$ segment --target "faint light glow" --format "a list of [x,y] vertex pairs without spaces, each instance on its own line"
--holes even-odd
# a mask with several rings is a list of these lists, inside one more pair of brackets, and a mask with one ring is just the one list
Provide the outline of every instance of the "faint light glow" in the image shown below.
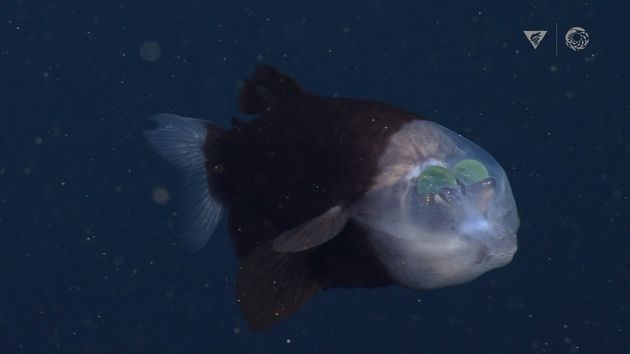
[[154,62],[158,60],[161,54],[161,49],[159,44],[155,42],[144,42],[140,48],[140,55],[143,60],[151,62]]
[[155,203],[160,205],[164,205],[168,203],[169,202],[171,198],[170,194],[168,190],[162,187],[155,187],[152,192],[152,198]]

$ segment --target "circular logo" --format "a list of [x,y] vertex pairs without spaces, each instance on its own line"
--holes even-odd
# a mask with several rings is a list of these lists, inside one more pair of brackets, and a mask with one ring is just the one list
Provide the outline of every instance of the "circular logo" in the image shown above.
[[585,49],[588,44],[589,40],[589,36],[585,29],[578,27],[573,27],[566,32],[565,38],[565,42],[568,48],[572,49],[574,51],[579,51]]

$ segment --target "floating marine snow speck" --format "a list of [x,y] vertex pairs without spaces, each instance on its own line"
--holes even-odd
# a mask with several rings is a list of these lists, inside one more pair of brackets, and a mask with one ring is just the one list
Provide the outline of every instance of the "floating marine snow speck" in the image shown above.
[[256,330],[264,330],[289,316],[320,291],[332,288],[377,287],[395,284],[415,289],[431,289],[469,282],[487,271],[509,263],[517,249],[518,214],[508,180],[502,168],[490,155],[474,143],[438,124],[425,120],[418,115],[385,103],[355,99],[326,97],[308,93],[293,80],[269,66],[258,66],[251,77],[245,81],[240,93],[241,112],[258,115],[252,120],[233,119],[231,129],[224,130],[208,121],[165,114],[153,116],[158,128],[146,132],[146,137],[157,152],[177,168],[183,179],[180,216],[183,230],[182,242],[195,252],[206,244],[222,217],[227,216],[230,236],[241,263],[236,283],[236,298],[249,325]]

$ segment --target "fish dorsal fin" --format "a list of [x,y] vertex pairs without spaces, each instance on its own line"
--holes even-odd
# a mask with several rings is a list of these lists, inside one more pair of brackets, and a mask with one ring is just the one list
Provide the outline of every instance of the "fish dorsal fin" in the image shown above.
[[252,114],[259,114],[271,110],[281,100],[290,98],[291,96],[304,93],[304,91],[297,82],[288,76],[279,72],[271,66],[267,65],[258,65],[251,76],[245,80],[240,92],[240,110],[245,113]]
[[314,295],[325,287],[323,283],[309,267],[308,260],[309,252],[295,253],[287,253],[275,252],[271,247],[270,243],[266,242],[249,253],[241,260],[240,269],[236,283],[237,299],[244,317],[251,328],[257,331],[262,331],[293,314]]
[[345,226],[349,218],[349,212],[343,206],[338,205],[329,209],[322,214],[301,224],[294,228],[284,232],[275,238],[272,243],[274,250],[281,252],[299,252],[313,248],[331,240],[340,233]]

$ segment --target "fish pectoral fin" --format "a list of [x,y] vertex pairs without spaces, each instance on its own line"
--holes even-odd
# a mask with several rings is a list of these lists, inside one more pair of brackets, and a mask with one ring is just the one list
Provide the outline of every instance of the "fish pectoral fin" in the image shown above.
[[308,258],[310,252],[294,253],[283,253],[274,251],[271,247],[270,242],[266,242],[255,249],[242,258],[236,284],[237,299],[244,317],[251,328],[257,331],[264,331],[276,323],[289,317],[308,301],[312,296],[325,288],[324,281],[318,276],[317,272],[309,268]]
[[349,212],[339,204],[329,209],[324,213],[299,225],[292,229],[284,232],[272,240],[272,246],[275,251],[282,252],[299,252],[307,250],[325,243],[329,241],[339,234],[345,226],[349,218]]

